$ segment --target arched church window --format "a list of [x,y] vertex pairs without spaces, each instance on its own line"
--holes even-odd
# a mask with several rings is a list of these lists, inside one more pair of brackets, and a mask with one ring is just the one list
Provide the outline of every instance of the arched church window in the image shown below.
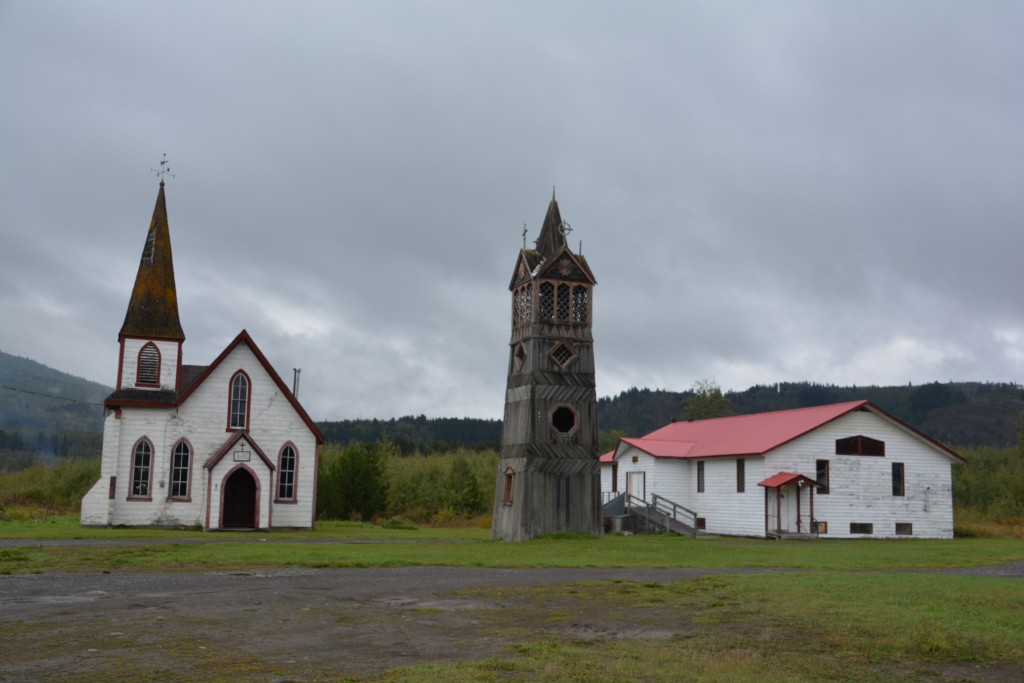
[[573,288],[573,300],[572,304],[573,310],[573,322],[578,323],[586,323],[588,319],[588,309],[589,291],[587,287],[582,285],[578,285]]
[[130,498],[150,498],[153,448],[148,438],[143,437],[136,444],[133,450],[132,471]]
[[554,284],[547,282],[543,282],[539,288],[539,307],[540,319],[543,321],[551,321],[554,317]]
[[248,428],[250,383],[248,377],[243,371],[239,370],[232,378],[230,386],[229,429],[236,429],[243,430]]
[[191,461],[191,447],[186,440],[182,439],[175,445],[172,455],[170,494],[171,499],[187,499],[190,493],[189,488]]
[[154,342],[148,342],[139,350],[136,380],[136,385],[153,386],[159,386],[160,374],[160,353]]
[[293,501],[296,497],[296,492],[295,479],[297,464],[297,456],[295,447],[289,443],[282,448],[279,458],[278,491],[277,500],[286,500]]

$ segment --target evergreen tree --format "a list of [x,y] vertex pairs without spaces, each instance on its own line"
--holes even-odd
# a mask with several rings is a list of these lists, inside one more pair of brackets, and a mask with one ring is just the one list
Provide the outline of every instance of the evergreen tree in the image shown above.
[[725,397],[717,383],[710,380],[698,380],[692,387],[693,395],[684,400],[684,418],[691,420],[696,420],[727,416],[732,413],[730,401]]

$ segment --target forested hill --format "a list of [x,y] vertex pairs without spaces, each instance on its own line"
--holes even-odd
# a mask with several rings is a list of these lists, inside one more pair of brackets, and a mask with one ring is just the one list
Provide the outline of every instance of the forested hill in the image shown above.
[[98,454],[102,427],[102,403],[112,388],[50,368],[35,361],[0,351],[0,431],[0,466],[25,460],[28,453],[45,458],[75,454],[89,456]]
[[[892,387],[843,387],[810,383],[785,383],[769,386],[756,386],[744,391],[726,393],[734,415],[805,407],[865,399],[940,442],[956,446],[1008,446],[1017,442],[1017,428],[1024,405],[1024,387],[1015,384],[963,382]],[[431,419],[420,416],[385,420],[348,420],[318,423],[328,442],[392,440],[405,452],[443,450],[450,447],[497,448],[501,433],[501,421],[466,418]],[[610,448],[619,436],[641,436],[684,416],[684,402],[693,393],[633,388],[613,397],[598,399],[598,415],[603,447]]]
[[[734,415],[798,408],[865,399],[929,436],[946,444],[962,446],[1008,446],[1017,442],[1017,428],[1024,405],[1024,387],[1015,384],[999,383],[952,382],[890,387],[864,386],[843,387],[810,383],[783,383],[776,385],[752,387],[744,391],[725,393]],[[602,429],[620,431],[625,435],[643,435],[675,419],[683,419],[683,403],[693,393],[633,388],[613,397],[599,399],[598,408],[599,423]]]
[[[1015,443],[1024,403],[1024,386],[1005,383],[954,382],[892,387],[863,386],[843,387],[804,382],[755,387],[725,394],[735,415],[866,399],[935,439],[954,446],[1008,446]],[[47,367],[39,363],[0,351],[0,442],[0,450],[30,451],[39,456],[92,455],[99,450],[103,400],[112,389]],[[428,418],[422,415],[385,420],[343,420],[318,423],[328,442],[393,440],[404,452],[443,450],[453,447],[498,448],[502,421],[465,418]],[[693,393],[633,388],[613,397],[598,399],[598,416],[603,446],[610,448],[619,435],[640,436],[684,416],[684,403]]]

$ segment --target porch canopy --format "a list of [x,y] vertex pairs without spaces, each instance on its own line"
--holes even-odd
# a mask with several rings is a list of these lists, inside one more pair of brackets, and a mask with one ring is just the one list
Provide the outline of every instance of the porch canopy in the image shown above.
[[796,473],[781,472],[758,483],[758,485],[767,488],[780,488],[781,486],[793,484],[799,485],[818,486],[823,485],[810,478]]
[[[792,534],[803,535],[814,529],[814,497],[815,487],[820,486],[818,482],[802,474],[786,472],[780,472],[758,483],[765,491],[765,537],[782,538],[784,534]],[[809,501],[808,527],[804,529],[801,508],[801,489],[807,489]],[[789,512],[784,515],[783,496],[782,489],[791,486],[796,489],[796,494],[791,501],[796,504],[791,508],[787,507]]]

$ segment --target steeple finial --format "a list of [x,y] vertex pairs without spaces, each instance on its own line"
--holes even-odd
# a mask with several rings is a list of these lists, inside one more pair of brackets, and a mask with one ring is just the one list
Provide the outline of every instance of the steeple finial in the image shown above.
[[557,186],[553,185],[552,194],[552,202],[556,202],[556,187]]
[[171,169],[168,164],[166,152],[164,153],[161,161],[159,162],[160,168],[158,169],[151,168],[151,172],[154,172],[160,180],[160,185],[164,186],[164,176],[168,175],[174,179],[175,175],[171,173]]

